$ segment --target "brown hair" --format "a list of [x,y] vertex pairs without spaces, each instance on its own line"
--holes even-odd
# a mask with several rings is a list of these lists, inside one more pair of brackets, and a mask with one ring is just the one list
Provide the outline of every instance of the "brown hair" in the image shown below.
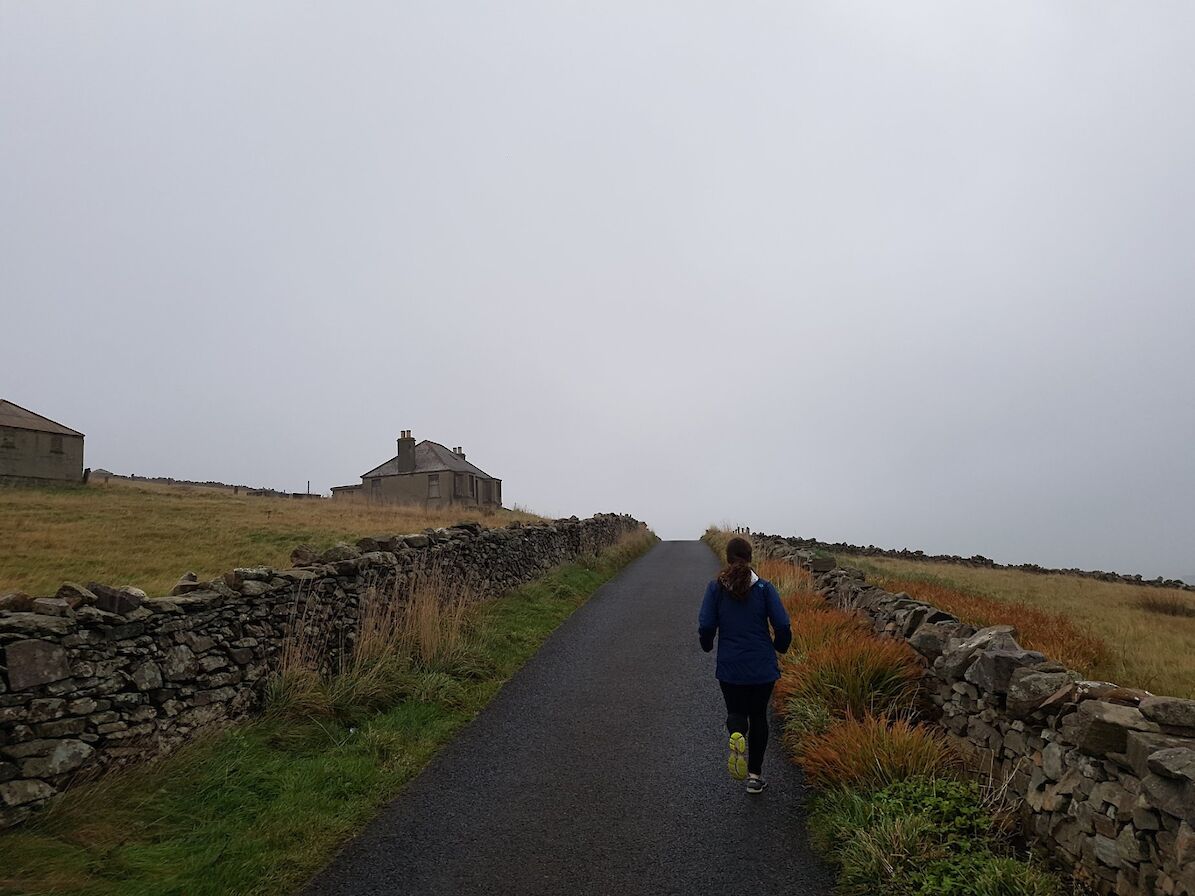
[[745,538],[735,537],[728,542],[726,549],[726,566],[720,571],[717,580],[734,598],[741,601],[745,599],[751,586],[751,574],[752,546]]

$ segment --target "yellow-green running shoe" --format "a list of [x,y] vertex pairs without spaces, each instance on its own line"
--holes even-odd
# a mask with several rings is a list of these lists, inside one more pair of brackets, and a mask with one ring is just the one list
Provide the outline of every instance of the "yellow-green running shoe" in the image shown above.
[[747,747],[746,740],[743,734],[739,732],[735,732],[730,735],[729,744],[730,752],[728,760],[728,769],[732,777],[739,781],[747,778]]

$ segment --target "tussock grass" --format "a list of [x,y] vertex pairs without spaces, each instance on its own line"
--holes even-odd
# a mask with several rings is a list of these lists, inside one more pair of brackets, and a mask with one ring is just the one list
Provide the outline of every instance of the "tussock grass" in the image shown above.
[[0,488],[0,594],[19,589],[36,595],[53,593],[65,581],[135,584],[154,596],[167,593],[183,572],[194,571],[204,581],[237,566],[261,564],[287,568],[291,550],[303,542],[321,548],[371,535],[415,532],[473,519],[490,526],[541,519],[530,513],[505,511],[483,516],[476,508],[431,512],[413,506],[382,506],[352,501],[251,497],[217,489],[113,481],[81,487]]
[[931,826],[926,819],[915,816],[883,817],[860,829],[852,832],[837,855],[841,868],[836,889],[840,896],[873,896],[877,893],[910,893],[909,884],[926,865],[945,856],[945,850],[935,840]]
[[[1075,576],[1034,574],[1011,570],[977,568],[885,558],[841,556],[838,562],[860,568],[875,582],[885,578],[913,595],[912,582],[955,590],[959,608],[983,611],[976,621],[992,620],[1017,625],[1023,643],[1069,665],[1091,677],[1172,696],[1195,698],[1195,664],[1189,660],[1195,653],[1195,616],[1171,615],[1142,605],[1147,601],[1156,606],[1187,606],[1194,600],[1189,592],[1098,581]],[[1024,607],[1052,617],[1044,620],[1027,616]],[[943,609],[965,615],[938,602]]]
[[[548,572],[544,578],[502,597],[469,607],[467,628],[488,671],[482,678],[416,666],[411,691],[393,704],[346,720],[325,712],[275,714],[188,745],[158,763],[131,768],[67,792],[32,824],[0,834],[0,893],[67,896],[262,896],[293,893],[386,803],[492,698],[505,681],[535,652],[546,637],[602,583],[654,543],[654,537],[641,532],[606,551]],[[451,651],[429,650],[419,660],[437,667]],[[385,635],[409,629],[384,627]],[[431,645],[451,643],[433,636]]]
[[779,691],[781,700],[799,697],[821,704],[837,718],[859,718],[876,714],[909,714],[916,701],[923,670],[917,655],[906,643],[892,639],[882,639],[851,631],[810,650],[795,663]]
[[797,754],[799,763],[812,783],[821,787],[848,786],[864,792],[880,789],[895,782],[915,777],[932,777],[951,774],[961,767],[961,758],[942,733],[924,726],[915,725],[907,719],[890,720],[880,716],[869,715],[859,719],[848,719],[833,726],[823,733],[811,735],[802,741]]

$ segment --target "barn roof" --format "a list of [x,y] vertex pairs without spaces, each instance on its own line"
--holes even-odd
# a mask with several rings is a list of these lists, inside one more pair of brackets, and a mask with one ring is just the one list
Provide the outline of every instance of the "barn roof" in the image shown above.
[[[422,473],[448,471],[455,472],[466,472],[489,479],[495,478],[463,459],[446,447],[429,440],[424,440],[415,446],[415,473]],[[391,475],[399,475],[397,456],[362,475],[362,479]]]
[[7,400],[0,399],[0,426],[63,435],[83,437],[83,434],[60,424],[48,418],[28,410]]

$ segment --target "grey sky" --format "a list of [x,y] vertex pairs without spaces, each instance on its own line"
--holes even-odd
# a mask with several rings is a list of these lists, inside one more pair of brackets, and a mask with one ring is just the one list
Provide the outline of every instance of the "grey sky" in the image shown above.
[[1187,3],[559,3],[0,3],[0,394],[88,433],[88,464],[121,471],[326,490],[391,457],[399,429],[466,449],[471,460],[505,480],[505,499],[548,514],[631,511],[668,537],[695,537],[711,520],[744,523],[766,531],[1154,574],[1195,574],[1195,385],[1191,349],[1195,326],[1195,5]]

